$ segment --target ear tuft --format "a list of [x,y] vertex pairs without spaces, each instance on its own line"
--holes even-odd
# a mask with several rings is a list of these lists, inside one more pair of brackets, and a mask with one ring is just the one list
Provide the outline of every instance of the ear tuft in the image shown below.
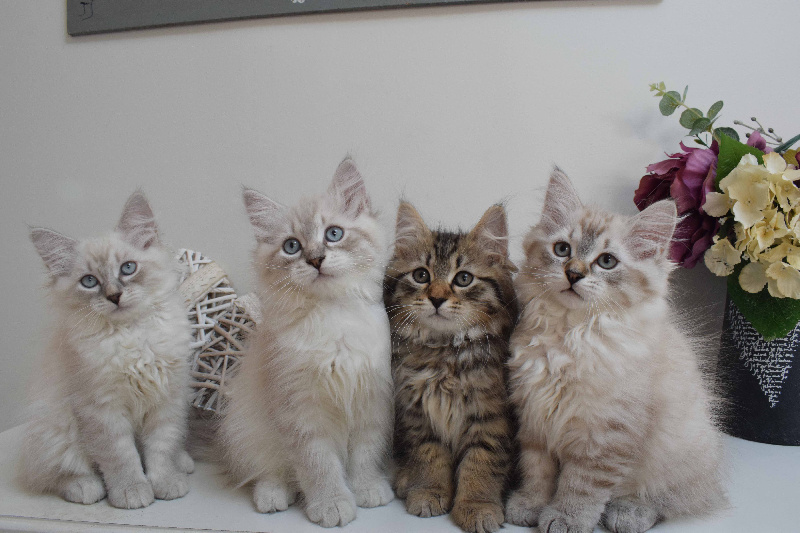
[[551,173],[543,207],[542,217],[539,224],[551,230],[561,227],[567,226],[573,214],[581,210],[583,205],[576,190],[567,176],[561,169],[556,166]]
[[672,240],[678,220],[675,202],[671,200],[661,200],[651,205],[636,215],[631,220],[631,228],[628,239],[631,249],[637,258],[644,259],[651,257],[664,258],[668,256]]
[[342,206],[343,212],[351,218],[356,218],[362,213],[371,211],[371,205],[370,200],[362,178],[354,162],[348,156],[338,166],[328,190],[329,194],[336,196],[340,201]]
[[427,241],[431,236],[431,232],[418,212],[411,204],[402,200],[398,208],[396,221],[395,254],[400,255],[407,250],[413,248],[416,243]]
[[158,243],[158,231],[153,213],[147,200],[143,193],[138,189],[127,200],[116,229],[126,241],[135,246],[142,249],[146,249],[154,244]]
[[51,276],[55,277],[68,274],[71,270],[75,262],[77,241],[58,232],[49,229],[36,227],[30,229],[30,238],[40,256],[44,262]]
[[243,187],[242,193],[244,205],[252,226],[254,228],[257,241],[262,242],[268,241],[276,232],[282,219],[285,210],[284,206],[272,200],[265,195],[251,188]]
[[469,238],[483,251],[488,254],[492,262],[499,261],[505,261],[508,257],[508,229],[505,210],[503,206],[499,204],[495,204],[489,208],[469,234]]

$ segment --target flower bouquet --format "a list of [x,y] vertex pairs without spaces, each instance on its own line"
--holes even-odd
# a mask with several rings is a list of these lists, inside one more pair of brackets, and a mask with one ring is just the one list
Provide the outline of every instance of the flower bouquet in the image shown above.
[[640,210],[661,199],[674,198],[680,218],[670,252],[671,260],[690,269],[702,260],[710,271],[719,276],[727,276],[728,296],[723,327],[721,356],[717,369],[729,409],[722,421],[727,433],[750,440],[787,445],[800,445],[800,373],[789,371],[800,354],[800,172],[800,155],[792,147],[800,138],[800,134],[785,142],[771,128],[765,129],[754,116],[749,124],[736,120],[733,124],[747,130],[746,142],[741,142],[737,130],[727,127],[714,127],[724,102],[714,103],[706,113],[686,105],[686,92],[667,91],[663,83],[651,84],[651,90],[659,97],[661,114],[670,115],[681,108],[680,121],[697,146],[680,145],[682,150],[662,161],[649,166],[634,195],[634,201]]

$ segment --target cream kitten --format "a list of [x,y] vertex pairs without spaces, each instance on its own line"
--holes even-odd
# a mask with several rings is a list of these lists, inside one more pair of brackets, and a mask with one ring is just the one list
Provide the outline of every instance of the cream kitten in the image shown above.
[[522,487],[510,497],[505,518],[516,525],[537,525],[543,533],[590,532],[600,520],[612,532],[643,532],[664,518],[708,513],[726,502],[719,478],[721,439],[713,421],[715,402],[702,377],[693,343],[679,327],[667,301],[668,277],[674,265],[666,257],[676,222],[676,206],[670,201],[658,202],[631,218],[582,205],[568,178],[557,168],[551,176],[541,220],[524,239],[526,261],[515,283],[520,303],[526,306],[512,338],[511,392],[520,423]]
[[21,480],[32,491],[57,493],[68,501],[91,504],[107,496],[112,507],[141,508],[158,499],[175,499],[189,492],[188,474],[193,470],[193,462],[183,449],[188,403],[188,366],[190,327],[182,299],[176,290],[179,278],[177,263],[159,241],[152,212],[144,196],[138,192],[130,196],[114,233],[94,240],[77,241],[49,229],[33,228],[30,237],[49,270],[49,300],[58,317],[52,337],[53,341],[34,389],[35,399],[22,451]]
[[385,472],[392,427],[392,389],[389,323],[382,303],[382,278],[388,255],[384,234],[371,207],[363,181],[352,161],[346,158],[340,165],[327,192],[289,209],[250,189],[244,190],[244,202],[258,240],[254,255],[262,302],[263,320],[250,340],[249,354],[232,383],[230,402],[221,426],[229,469],[238,484],[254,482],[253,498],[257,511],[266,513],[285,510],[302,490],[308,518],[324,527],[343,526],[356,517],[356,506],[372,507],[386,504],[394,497]]

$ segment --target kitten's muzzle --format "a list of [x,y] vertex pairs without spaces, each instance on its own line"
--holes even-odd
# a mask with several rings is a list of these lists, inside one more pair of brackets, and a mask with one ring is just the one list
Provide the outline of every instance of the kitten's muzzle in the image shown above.
[[305,261],[310,265],[311,265],[318,270],[320,270],[321,266],[322,263],[325,258],[325,256],[318,256],[320,257],[310,258]]
[[444,298],[439,298],[430,296],[429,299],[431,302],[434,308],[438,310],[441,305],[448,299]]

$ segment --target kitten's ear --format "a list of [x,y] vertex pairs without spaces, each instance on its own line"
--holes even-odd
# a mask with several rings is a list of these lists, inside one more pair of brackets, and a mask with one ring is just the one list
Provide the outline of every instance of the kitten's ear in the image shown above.
[[123,209],[122,214],[116,227],[116,231],[120,232],[124,240],[137,247],[142,249],[146,249],[158,242],[158,231],[153,213],[145,196],[141,191],[135,191],[128,199]]
[[498,260],[502,262],[508,258],[508,230],[505,211],[502,205],[497,204],[490,207],[484,214],[478,223],[469,234],[469,239],[477,245],[479,249],[485,252],[490,258],[492,262]]
[[662,200],[651,205],[636,215],[631,220],[631,229],[628,238],[631,250],[637,258],[642,259],[653,257],[666,258],[668,254],[677,222],[677,209],[673,200]]
[[265,195],[253,189],[244,187],[242,192],[244,205],[251,223],[254,228],[257,241],[262,242],[269,241],[279,228],[283,219],[286,207],[272,200]]
[[362,178],[353,161],[348,157],[343,160],[337,168],[328,190],[329,194],[333,195],[340,200],[344,214],[352,218],[357,218],[362,212],[371,210],[370,200]]
[[396,221],[395,252],[398,255],[402,255],[406,250],[413,249],[413,247],[421,242],[425,242],[431,237],[431,232],[418,212],[409,202],[401,201],[398,209]]
[[576,191],[567,175],[558,167],[554,167],[550,177],[544,203],[542,217],[539,223],[552,230],[568,225],[572,215],[581,209],[583,205]]
[[39,254],[44,262],[51,276],[55,277],[68,274],[71,270],[76,258],[76,251],[77,241],[58,232],[44,228],[31,228],[30,233],[30,238]]

